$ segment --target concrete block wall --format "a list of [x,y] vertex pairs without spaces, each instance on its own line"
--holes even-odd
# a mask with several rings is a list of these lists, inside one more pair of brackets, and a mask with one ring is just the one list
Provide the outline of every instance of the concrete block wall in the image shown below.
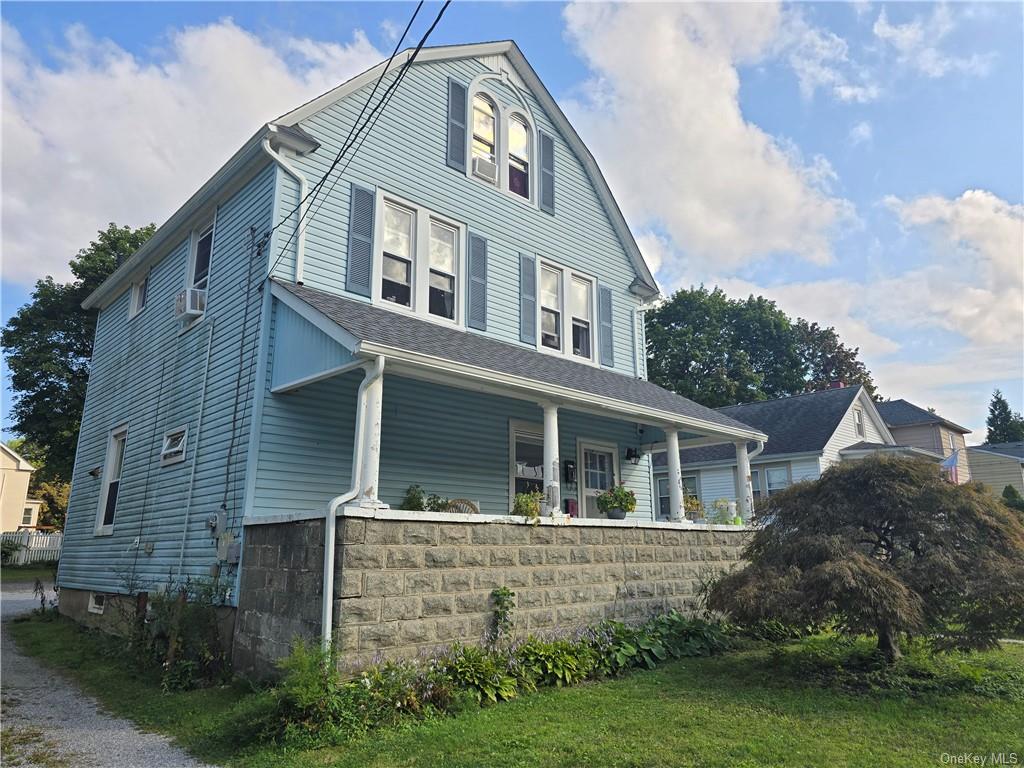
[[[492,628],[492,590],[502,585],[514,591],[516,632],[522,634],[569,630],[607,618],[632,619],[675,608],[685,611],[692,607],[702,578],[737,565],[747,533],[740,529],[697,529],[669,523],[575,521],[566,525],[526,525],[520,519],[378,511],[375,516],[346,515],[338,519],[334,606],[334,630],[342,667],[351,672],[379,658],[417,655],[457,641],[479,643]],[[247,527],[235,649],[235,669],[259,674],[285,653],[295,636],[318,638],[322,571],[322,520]]]

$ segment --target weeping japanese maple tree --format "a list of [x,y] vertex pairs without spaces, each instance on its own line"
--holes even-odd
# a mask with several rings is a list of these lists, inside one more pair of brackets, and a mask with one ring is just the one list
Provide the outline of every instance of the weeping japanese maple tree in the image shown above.
[[708,605],[746,623],[772,618],[793,624],[832,623],[840,633],[877,636],[879,649],[890,662],[900,657],[899,638],[910,635],[928,637],[937,648],[982,648],[996,646],[998,638],[1019,627],[1024,611],[1024,525],[979,485],[952,485],[941,478],[936,463],[905,458],[879,457],[832,466],[818,481],[802,483],[769,498],[759,512],[761,523],[745,551],[746,566],[722,578],[712,589]]

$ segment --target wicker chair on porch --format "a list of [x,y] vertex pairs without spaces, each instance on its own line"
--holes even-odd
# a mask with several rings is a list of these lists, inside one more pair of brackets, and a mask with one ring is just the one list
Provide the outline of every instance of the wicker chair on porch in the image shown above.
[[479,507],[473,501],[466,499],[454,499],[449,501],[448,511],[453,513],[474,514],[479,514],[480,512]]

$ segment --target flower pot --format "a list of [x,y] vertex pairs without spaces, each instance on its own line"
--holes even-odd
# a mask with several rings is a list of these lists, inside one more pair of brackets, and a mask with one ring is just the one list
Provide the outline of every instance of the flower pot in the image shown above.
[[626,518],[626,512],[621,508],[612,508],[607,511],[607,518],[610,519],[621,520]]

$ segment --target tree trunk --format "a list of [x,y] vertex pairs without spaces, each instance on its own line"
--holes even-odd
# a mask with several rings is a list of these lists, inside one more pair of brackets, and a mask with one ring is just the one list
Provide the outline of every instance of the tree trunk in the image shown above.
[[890,625],[879,625],[877,629],[878,635],[878,649],[884,656],[886,662],[890,664],[899,660],[903,656],[899,647],[897,634]]

